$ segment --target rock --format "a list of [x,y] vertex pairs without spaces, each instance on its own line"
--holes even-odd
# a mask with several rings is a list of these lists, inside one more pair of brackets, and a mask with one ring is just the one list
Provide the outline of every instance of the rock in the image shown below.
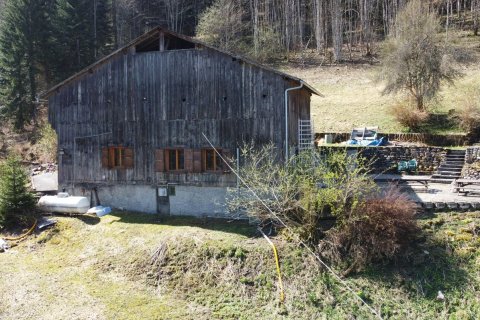
[[440,291],[438,291],[437,298],[437,300],[441,301],[445,300],[445,298],[444,294]]
[[2,239],[0,239],[0,252],[3,252],[9,249],[10,247],[6,241]]

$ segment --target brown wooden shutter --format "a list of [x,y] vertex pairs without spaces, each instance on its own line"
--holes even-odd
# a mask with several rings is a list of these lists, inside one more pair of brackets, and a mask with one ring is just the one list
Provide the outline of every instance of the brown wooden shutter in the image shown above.
[[193,150],[193,172],[196,173],[200,173],[202,170],[202,150],[200,149],[195,149],[197,150]]
[[184,152],[185,159],[184,157],[185,165],[185,170],[190,173],[194,172],[194,162],[193,155],[194,151],[191,149],[185,149]]
[[[228,164],[233,167],[234,163],[233,155],[231,150],[229,149],[223,149],[221,153],[224,160],[227,161]],[[222,163],[223,169],[223,171],[226,171],[230,172],[230,170],[227,164],[226,163]]]
[[103,169],[104,168],[108,168],[109,166],[109,152],[108,147],[103,147],[101,151],[102,152],[101,157],[101,161]]
[[124,152],[123,157],[123,164],[125,168],[133,168],[134,166],[134,153],[132,148],[126,148],[122,151]]
[[165,150],[163,149],[157,149],[155,152],[155,171],[158,172],[164,172],[165,170]]
[[115,165],[115,148],[113,147],[109,147],[108,150],[108,166],[109,168],[113,168]]

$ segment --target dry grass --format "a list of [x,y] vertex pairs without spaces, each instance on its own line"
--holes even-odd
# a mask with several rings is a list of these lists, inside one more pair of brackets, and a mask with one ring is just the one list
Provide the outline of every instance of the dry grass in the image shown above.
[[[373,319],[372,315],[328,273],[323,272],[304,250],[279,238],[274,240],[278,248],[286,296],[285,305],[278,304],[279,293],[274,263],[270,246],[263,238],[252,238],[249,226],[201,223],[195,220],[176,218],[159,222],[157,216],[123,213],[101,218],[60,218],[56,228],[31,238],[1,255],[2,271],[0,278],[0,316],[1,320],[20,319],[296,319]],[[478,229],[480,214],[474,213],[424,219],[421,224],[432,236],[433,241],[422,244],[417,260],[401,268],[391,266],[376,268],[345,280],[386,319],[434,319],[438,318],[473,319],[480,311],[480,281]],[[438,289],[445,294],[447,301],[436,301]]]
[[[280,66],[284,71],[303,79],[320,91],[325,97],[312,96],[312,117],[315,123],[315,132],[350,132],[353,127],[372,126],[378,125],[382,132],[400,132],[406,129],[396,122],[390,111],[392,106],[403,100],[401,96],[382,95],[383,85],[375,80],[380,69],[378,65],[366,64],[352,64],[318,66],[312,65],[299,66],[293,64]],[[468,48],[472,53],[472,62],[461,67],[463,77],[456,81],[455,86],[443,87],[437,100],[433,104],[432,109],[436,112],[447,112],[452,109],[459,109],[459,101],[468,97],[472,89],[480,87],[480,37],[473,37],[465,32],[458,32],[450,36],[455,47]],[[452,132],[451,129],[444,130],[438,129],[439,132],[447,133]]]

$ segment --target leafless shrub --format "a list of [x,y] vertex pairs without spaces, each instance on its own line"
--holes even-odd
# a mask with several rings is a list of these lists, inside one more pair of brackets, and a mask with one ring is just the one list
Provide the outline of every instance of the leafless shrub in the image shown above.
[[428,121],[429,116],[428,112],[413,107],[406,102],[402,102],[393,106],[391,111],[396,120],[402,125],[406,127],[411,130],[417,130],[424,124]]
[[[379,191],[368,173],[370,163],[357,154],[352,155],[340,150],[332,151],[327,155],[320,155],[313,153],[300,154],[286,164],[276,161],[274,157],[273,146],[267,146],[257,149],[250,145],[243,149],[243,164],[239,173],[250,189],[232,189],[228,203],[233,211],[242,210],[261,225],[267,222],[271,222],[278,227],[287,226],[294,234],[294,239],[298,238],[320,248],[320,252],[333,263],[346,266],[346,273],[358,271],[375,262],[394,259],[408,248],[418,229],[414,218],[415,212],[415,204],[396,189],[391,189],[383,193]],[[334,225],[326,232],[324,217],[334,218]]]
[[319,247],[322,255],[339,264],[346,264],[345,274],[361,271],[369,264],[384,261],[390,261],[401,256],[407,250],[419,231],[415,218],[415,204],[396,189],[391,188],[383,194],[378,194],[355,208],[348,214],[348,218],[343,223],[328,231],[325,239],[321,242]]
[[36,155],[39,160],[43,162],[56,162],[57,148],[58,143],[57,142],[57,137],[56,133],[48,123],[44,123],[39,129],[40,137],[38,141],[33,147],[33,151]]
[[277,161],[273,144],[257,149],[252,145],[247,145],[242,150],[242,160],[243,164],[240,170],[240,175],[249,188],[231,189],[227,202],[231,212],[244,212],[252,219],[258,221],[260,225],[271,222],[278,227],[282,227],[284,222],[288,227],[295,229],[302,239],[314,243],[318,241],[322,234],[320,223],[323,218],[334,216],[341,221],[345,211],[350,210],[359,204],[363,198],[375,189],[375,185],[369,175],[369,162],[356,155],[347,155],[346,150],[338,150],[320,159],[318,154],[306,153],[294,157],[286,164]]
[[196,32],[199,39],[217,47],[229,51],[242,52],[245,44],[244,41],[244,34],[248,27],[245,21],[245,17],[246,13],[243,7],[243,1],[221,0],[217,0],[201,14]]
[[457,116],[459,126],[468,133],[473,133],[480,129],[480,92],[471,94],[467,94],[468,98],[463,101],[464,107],[457,111],[456,118]]

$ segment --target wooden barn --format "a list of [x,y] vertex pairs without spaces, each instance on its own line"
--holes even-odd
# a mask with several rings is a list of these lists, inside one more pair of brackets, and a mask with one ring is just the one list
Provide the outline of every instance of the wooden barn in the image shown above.
[[226,188],[236,184],[236,178],[220,160],[205,138],[203,134],[224,154],[236,158],[236,149],[246,141],[254,141],[258,144],[272,142],[277,146],[282,158],[299,150],[299,120],[310,121],[310,98],[316,91],[302,80],[258,64],[241,57],[216,49],[195,39],[156,28],[59,84],[48,91],[49,120],[58,136],[59,187],[75,195],[89,195],[92,190],[97,190],[101,203],[117,208],[162,214],[223,216],[226,210],[224,206]]

